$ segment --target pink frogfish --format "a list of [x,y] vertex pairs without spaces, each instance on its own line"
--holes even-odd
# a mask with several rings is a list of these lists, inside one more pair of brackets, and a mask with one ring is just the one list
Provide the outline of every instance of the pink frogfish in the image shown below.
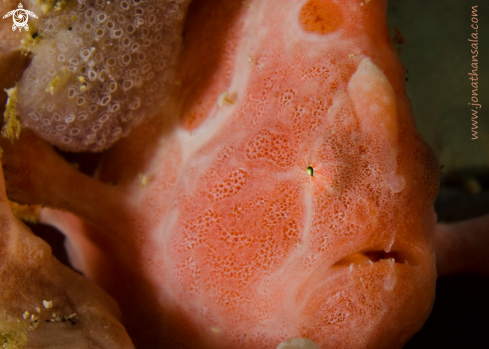
[[[187,15],[180,58],[169,100],[156,116],[147,119],[103,155],[94,178],[83,175],[30,132],[24,130],[18,143],[1,142],[8,198],[25,204],[43,204],[39,220],[59,228],[67,237],[67,250],[73,266],[115,298],[121,310],[121,319],[131,340],[112,321],[120,318],[116,309],[111,310],[108,337],[131,342],[138,348],[402,348],[430,314],[434,298],[436,270],[432,237],[437,220],[432,206],[438,190],[439,170],[435,157],[417,132],[404,86],[405,71],[391,45],[385,19],[386,1],[279,0],[231,1],[193,1]],[[28,339],[54,325],[43,320],[35,331],[26,333]],[[118,348],[109,341],[100,347]],[[81,316],[78,323],[90,323]]]

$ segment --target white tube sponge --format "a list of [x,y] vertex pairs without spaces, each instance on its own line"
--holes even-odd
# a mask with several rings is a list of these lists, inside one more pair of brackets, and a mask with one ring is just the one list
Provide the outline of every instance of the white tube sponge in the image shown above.
[[31,129],[43,139],[64,150],[75,151],[99,151],[107,148],[120,138],[128,134],[130,130],[145,118],[153,116],[166,101],[171,87],[172,75],[181,43],[181,29],[184,16],[189,0],[72,0],[73,2],[43,0],[30,2],[30,9],[40,17],[38,30],[39,42],[32,48],[33,58],[18,84],[18,112],[23,126]]

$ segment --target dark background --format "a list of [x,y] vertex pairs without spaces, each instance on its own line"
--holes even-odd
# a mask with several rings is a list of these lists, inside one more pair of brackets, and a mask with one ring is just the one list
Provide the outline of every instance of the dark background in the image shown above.
[[[462,220],[489,212],[489,0],[446,0],[442,1],[416,0],[391,0],[388,9],[388,18],[391,34],[398,28],[405,40],[399,56],[408,71],[406,86],[408,95],[412,102],[416,123],[422,135],[434,150],[443,168],[441,189],[435,205],[439,221],[446,222]],[[438,278],[435,304],[431,315],[420,332],[406,345],[404,349],[439,348],[459,348],[470,349],[489,348],[489,277],[469,275]],[[472,32],[471,7],[478,4],[479,64],[479,102],[482,106],[479,112],[478,140],[471,140],[471,114],[469,104],[472,91],[468,73],[472,71],[469,37]]]

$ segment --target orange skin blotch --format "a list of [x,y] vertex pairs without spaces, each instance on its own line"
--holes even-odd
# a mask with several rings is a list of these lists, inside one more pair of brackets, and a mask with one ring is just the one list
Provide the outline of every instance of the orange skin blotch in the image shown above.
[[[184,33],[184,38],[180,62],[177,71],[177,80],[181,83],[175,89],[176,95],[182,99],[182,111],[180,117],[180,125],[187,130],[192,130],[198,127],[205,119],[215,105],[218,98],[226,89],[232,77],[232,65],[236,47],[232,44],[224,45],[230,42],[238,42],[238,34],[243,24],[239,17],[242,12],[248,9],[239,2],[234,3],[229,6],[209,6],[205,3],[195,2],[190,5]],[[213,33],[204,36],[200,33]],[[221,79],[215,79],[217,75]],[[206,19],[214,18],[210,21]]]
[[315,0],[309,0],[302,8],[299,15],[299,21],[303,29],[308,32],[325,35],[336,31],[341,24],[343,20],[341,12],[337,5],[329,1]]

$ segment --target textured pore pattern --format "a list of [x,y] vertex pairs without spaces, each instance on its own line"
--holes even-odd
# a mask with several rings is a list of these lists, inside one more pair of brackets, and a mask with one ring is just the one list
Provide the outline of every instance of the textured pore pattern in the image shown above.
[[210,192],[208,196],[212,201],[216,202],[220,200],[231,196],[237,193],[246,182],[249,176],[246,171],[240,169],[233,172],[226,178],[220,183],[213,188]]
[[23,125],[31,129],[44,139],[65,150],[80,151],[86,150],[97,151],[107,148],[114,142],[125,135],[144,118],[155,114],[167,99],[170,88],[172,72],[180,44],[180,28],[188,0],[167,1],[127,0],[106,1],[100,0],[91,1],[80,0],[76,3],[55,6],[33,4],[29,7],[44,17],[37,31],[39,42],[32,50],[35,56],[19,83],[19,112]]

